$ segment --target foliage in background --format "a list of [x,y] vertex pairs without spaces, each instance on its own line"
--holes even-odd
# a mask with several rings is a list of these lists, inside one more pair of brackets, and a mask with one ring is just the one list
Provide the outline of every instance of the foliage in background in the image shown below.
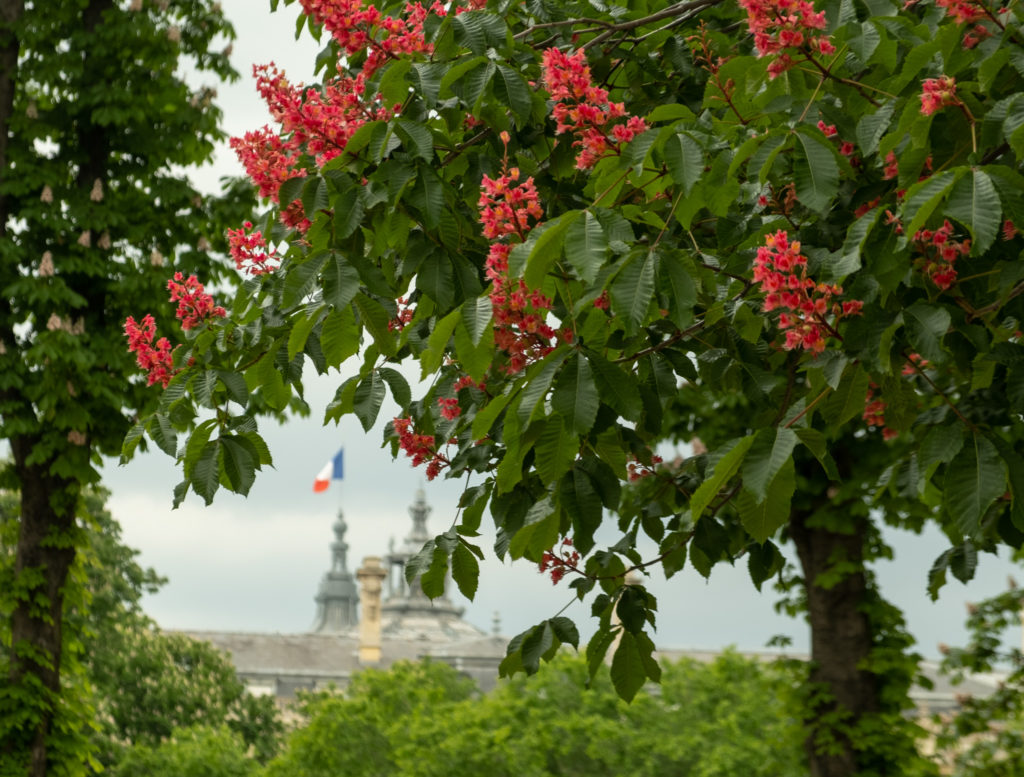
[[[143,381],[131,377],[137,367],[123,345],[124,319],[140,302],[155,310],[167,297],[167,280],[176,271],[200,273],[208,282],[224,276],[227,269],[210,251],[223,246],[224,223],[235,223],[251,206],[251,194],[237,187],[223,201],[201,197],[183,171],[208,160],[219,137],[216,83],[236,76],[222,50],[234,33],[213,0],[74,0],[56,3],[0,1],[0,170],[0,436],[10,445],[10,458],[0,474],[0,485],[20,494],[13,574],[3,592],[6,641],[0,688],[0,760],[8,774],[80,774],[87,767],[93,717],[78,667],[85,640],[75,623],[62,624],[65,595],[69,611],[78,611],[85,596],[74,577],[76,551],[88,549],[88,533],[75,518],[88,512],[81,502],[84,488],[98,480],[99,457],[115,453],[134,416],[153,401]],[[193,88],[182,80],[185,67],[208,83]],[[173,318],[168,310],[156,312],[162,325]]]
[[399,664],[386,672],[370,670],[359,674],[344,696],[318,695],[303,707],[309,721],[291,734],[283,754],[270,763],[263,777],[319,777],[399,774],[423,777],[438,775],[554,776],[583,774],[612,777],[657,774],[685,774],[694,777],[724,777],[741,774],[757,777],[800,777],[808,772],[801,762],[799,720],[787,703],[795,679],[788,671],[727,652],[708,665],[687,661],[666,665],[660,692],[641,692],[630,706],[619,700],[605,675],[585,690],[588,671],[584,658],[562,654],[532,677],[516,677],[481,697],[469,683],[444,664]]
[[[250,278],[221,316],[210,299],[194,294],[159,409],[128,432],[125,456],[147,435],[180,461],[177,501],[190,489],[209,502],[220,487],[246,494],[269,455],[254,429],[259,415],[301,400],[303,369],[326,373],[355,358],[360,372],[340,384],[324,421],[354,414],[369,431],[389,394],[401,411],[385,425],[385,443],[433,476],[466,478],[459,516],[408,565],[429,595],[440,594],[446,573],[472,598],[483,552],[473,541],[487,510],[497,531],[496,556],[537,562],[590,604],[600,627],[586,650],[592,674],[614,645],[610,675],[618,693],[627,700],[662,673],[653,656],[657,601],[643,586],[625,586],[625,573],[660,567],[669,578],[687,565],[707,577],[717,563],[745,562],[757,587],[783,571],[779,543],[791,543],[799,563],[791,599],[811,623],[812,660],[803,690],[807,759],[815,777],[928,772],[914,747],[920,730],[904,716],[916,664],[901,617],[874,586],[870,562],[891,552],[881,543],[881,523],[915,531],[934,521],[951,541],[923,583],[935,597],[949,574],[970,580],[982,551],[1024,544],[1024,352],[1019,335],[1024,312],[1023,57],[1020,7],[991,0],[898,3],[894,0],[710,0],[621,2],[478,0],[462,4],[302,0],[299,24],[320,41],[323,83],[304,88],[270,66],[256,68],[257,84],[276,124],[232,141],[270,210],[231,233],[231,253]],[[579,634],[570,620],[554,614],[512,640],[502,672],[533,671]],[[622,532],[618,542],[598,548],[593,536],[608,514]],[[426,386],[416,397],[395,364],[418,363]],[[667,463],[655,454],[691,442]]]
[[[89,489],[83,498],[88,511],[82,517],[84,539],[71,570],[69,587],[76,595],[65,597],[64,619],[74,671],[67,676],[70,699],[79,699],[90,716],[88,752],[96,764],[110,774],[120,774],[121,764],[139,748],[159,748],[178,729],[194,726],[227,727],[249,757],[260,763],[277,753],[284,729],[273,698],[249,696],[238,678],[229,658],[208,644],[181,634],[163,634],[141,610],[141,596],[155,592],[164,581],[150,568],[141,567],[136,560],[137,552],[122,543],[120,526],[105,507],[106,491]],[[18,499],[5,492],[0,498],[0,616],[14,606],[8,595],[14,570],[13,539],[18,531]],[[10,637],[8,621],[0,618],[0,658],[6,659]],[[193,734],[205,742],[207,734]],[[131,764],[142,756],[131,756]]]

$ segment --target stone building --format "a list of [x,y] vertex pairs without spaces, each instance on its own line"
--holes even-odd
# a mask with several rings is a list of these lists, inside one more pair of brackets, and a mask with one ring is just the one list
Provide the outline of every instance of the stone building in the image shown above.
[[485,691],[496,683],[498,663],[504,655],[507,638],[481,630],[463,619],[463,611],[445,595],[432,601],[422,592],[417,579],[406,583],[405,566],[432,536],[426,525],[430,510],[420,490],[409,509],[412,525],[410,532],[397,546],[393,541],[384,557],[369,556],[355,573],[349,570],[346,520],[340,510],[333,526],[335,538],[331,546],[331,566],[322,579],[316,597],[316,612],[310,632],[295,634],[200,631],[188,635],[208,642],[230,654],[240,677],[254,694],[269,694],[289,700],[301,689],[313,690],[333,685],[344,688],[353,674],[367,667],[386,667],[398,660],[428,658],[445,662],[476,681]]
[[[229,653],[241,679],[254,694],[275,696],[284,701],[293,698],[299,689],[315,690],[333,685],[344,689],[353,674],[367,667],[386,667],[397,661],[427,658],[448,663],[487,691],[496,684],[499,663],[504,656],[508,638],[498,634],[497,620],[490,634],[463,620],[463,611],[445,595],[432,601],[422,591],[417,580],[406,582],[405,566],[433,536],[426,525],[430,510],[420,490],[409,508],[411,531],[397,546],[393,540],[385,555],[366,557],[354,574],[349,568],[345,520],[340,510],[333,526],[335,538],[331,546],[331,566],[322,579],[315,598],[316,612],[310,631],[299,634],[193,631],[191,637],[204,640]],[[935,686],[929,690],[916,685],[910,693],[920,712],[949,714],[959,707],[958,697],[964,695],[987,696],[994,691],[1002,676],[972,675],[955,687],[938,670],[937,662],[922,662],[921,671]],[[718,652],[660,648],[658,660],[676,661],[685,658],[703,661],[713,661]],[[745,656],[769,661],[779,657],[778,653],[743,652]],[[788,658],[808,659],[804,654],[789,654]]]

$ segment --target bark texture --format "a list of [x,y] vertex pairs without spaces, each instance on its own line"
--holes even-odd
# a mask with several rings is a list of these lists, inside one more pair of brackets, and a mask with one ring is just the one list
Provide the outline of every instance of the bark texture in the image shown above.
[[[809,513],[794,511],[789,528],[803,569],[811,634],[811,659],[810,682],[825,692],[815,696],[809,712],[806,744],[812,777],[850,777],[859,773],[857,750],[848,732],[851,725],[879,710],[879,694],[876,676],[861,669],[873,647],[871,626],[864,610],[870,595],[862,566],[866,527],[862,521],[851,518],[849,527],[842,533],[813,525]],[[837,574],[837,564],[843,570]]]

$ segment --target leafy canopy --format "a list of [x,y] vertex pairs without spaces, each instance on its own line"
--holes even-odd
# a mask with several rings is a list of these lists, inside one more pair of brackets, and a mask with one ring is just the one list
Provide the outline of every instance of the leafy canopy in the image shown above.
[[[660,564],[669,577],[689,563],[706,577],[717,563],[744,558],[758,587],[784,565],[776,542],[812,480],[838,520],[851,503],[862,517],[877,503],[890,521],[912,527],[935,519],[952,541],[931,572],[933,594],[949,573],[971,577],[980,550],[1024,541],[1024,470],[1018,420],[1024,404],[1021,322],[1024,122],[1019,8],[988,3],[768,0],[616,3],[472,2],[467,7],[303,1],[299,24],[321,41],[322,84],[300,89],[273,68],[257,68],[257,85],[278,124],[233,142],[270,208],[260,222],[232,232],[232,254],[249,278],[224,316],[187,331],[159,409],[129,432],[125,456],[148,434],[182,464],[178,501],[190,489],[209,502],[220,487],[245,494],[268,455],[256,419],[301,398],[303,369],[326,373],[358,358],[359,371],[339,385],[324,422],[352,414],[370,431],[387,395],[402,409],[384,428],[384,441],[435,476],[467,479],[457,521],[409,565],[428,592],[439,590],[447,569],[467,596],[475,592],[482,550],[473,543],[487,508],[497,530],[496,555],[538,562],[590,601],[601,626],[586,650],[592,673],[614,643],[610,675],[626,699],[661,673],[652,655],[657,602],[642,586],[624,586],[624,574]],[[501,670],[531,672],[578,636],[574,623],[557,615],[513,639]],[[598,549],[593,538],[607,511],[616,514],[621,541]],[[692,454],[664,463],[654,454],[665,441],[691,441]],[[418,363],[426,388],[416,395],[395,364]],[[647,558],[637,550],[644,535],[659,548]]]

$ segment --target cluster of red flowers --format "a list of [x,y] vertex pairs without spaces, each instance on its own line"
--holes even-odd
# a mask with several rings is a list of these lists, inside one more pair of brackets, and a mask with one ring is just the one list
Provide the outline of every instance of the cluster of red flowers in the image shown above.
[[267,243],[260,230],[249,232],[254,227],[250,221],[245,221],[242,228],[235,230],[229,229],[227,233],[229,244],[229,253],[236,263],[236,269],[250,275],[260,275],[273,271],[278,265],[272,263],[280,259],[275,250],[267,251]]
[[128,340],[128,351],[135,353],[138,366],[148,372],[147,384],[151,386],[159,382],[165,389],[174,374],[173,366],[172,348],[166,337],[162,337],[153,345],[156,329],[155,321],[151,315],[147,314],[139,325],[131,315],[125,320],[125,334]]
[[457,398],[449,398],[439,397],[437,401],[439,406],[441,416],[447,420],[451,421],[457,419],[461,414],[461,409]]
[[956,280],[958,274],[953,264],[958,257],[968,255],[971,247],[970,238],[959,241],[953,240],[954,227],[949,220],[945,220],[942,226],[935,230],[919,230],[914,236],[915,247],[924,255],[923,271],[939,289],[945,290],[950,288]]
[[936,0],[936,5],[945,9],[946,15],[954,20],[957,24],[968,24],[973,23],[986,15],[985,10],[981,4],[975,0]]
[[885,165],[883,171],[883,179],[888,180],[897,179],[899,172],[898,160],[895,154],[895,152],[890,150],[887,154],[885,160]]
[[[580,149],[576,161],[577,170],[590,168],[606,153],[620,153],[621,145],[632,140],[647,129],[647,123],[642,118],[634,116],[627,117],[623,103],[610,102],[608,91],[593,85],[589,68],[582,48],[568,56],[557,48],[549,48],[543,54],[544,84],[554,101],[553,115],[557,123],[556,134],[571,132],[578,137],[572,144]],[[625,118],[625,124],[618,121]]]
[[[766,237],[766,244],[758,249],[755,260],[753,277],[767,293],[763,304],[763,311],[782,310],[778,323],[780,329],[786,330],[784,349],[789,350],[801,348],[819,353],[825,349],[825,338],[834,331],[834,322],[844,317],[860,314],[863,303],[858,300],[835,302],[831,298],[842,294],[842,287],[816,283],[806,272],[807,258],[801,254],[799,241],[790,242],[787,233],[781,230]],[[833,325],[826,319],[830,314],[833,318]]]
[[580,557],[580,553],[574,549],[572,539],[567,537],[562,540],[557,553],[554,548],[544,552],[539,567],[540,572],[549,574],[553,584],[557,584],[564,577],[568,570],[576,570]]
[[481,391],[485,391],[485,383],[482,381],[476,382],[469,375],[464,375],[455,382],[453,386],[453,391],[458,392],[465,388],[469,388],[474,387]]
[[877,384],[870,383],[865,400],[865,408],[861,418],[870,426],[882,429],[883,438],[886,440],[894,439],[899,434],[896,430],[886,427],[885,422],[885,415],[886,405],[883,399],[874,396],[878,388]]
[[921,113],[926,116],[933,114],[942,108],[947,106],[960,104],[960,100],[956,96],[956,86],[954,78],[943,75],[936,79],[926,79],[922,82],[921,107]]
[[652,475],[655,471],[654,466],[663,462],[663,457],[656,455],[651,455],[651,465],[649,466],[637,460],[634,459],[627,463],[627,473],[629,482],[633,482]]
[[395,317],[388,321],[388,331],[401,331],[411,321],[414,316],[415,310],[406,297],[399,297],[396,301],[398,306],[397,313]]
[[418,434],[413,430],[413,422],[411,418],[395,418],[392,423],[399,440],[399,446],[412,460],[413,467],[426,463],[426,475],[428,480],[433,480],[449,462],[447,458],[437,451],[434,437],[430,435]]
[[519,168],[513,168],[494,180],[484,174],[481,184],[481,192],[478,204],[480,211],[480,220],[483,225],[483,235],[488,238],[500,238],[506,235],[516,234],[521,240],[530,227],[529,221],[531,217],[536,221],[544,217],[532,176],[520,184],[513,185],[520,178]]
[[826,125],[823,120],[819,120],[817,126],[827,138],[836,138],[839,142],[839,152],[844,156],[850,158],[851,165],[858,166],[860,162],[859,158],[855,157],[856,147],[854,143],[850,141],[845,141],[838,137],[838,131],[835,125]]
[[176,316],[181,322],[182,328],[186,330],[194,328],[198,326],[212,318],[226,316],[226,312],[223,307],[215,305],[212,295],[205,293],[203,284],[193,274],[186,279],[181,272],[176,272],[173,279],[167,281],[167,287],[170,292],[170,301],[178,303]]
[[[368,54],[361,74],[368,78],[390,58],[416,53],[431,54],[433,46],[425,41],[423,27],[428,11],[419,3],[408,3],[405,8],[405,18],[386,17],[374,6],[364,6],[362,0],[300,0],[304,13],[331,33],[348,57],[364,52]],[[444,4],[436,0],[429,10],[439,16],[446,16]]]
[[813,3],[808,0],[740,0],[740,5],[747,11],[749,28],[754,37],[754,41],[759,57],[774,56],[773,60],[768,66],[769,77],[774,78],[793,67],[796,63],[792,55],[796,53],[808,57],[816,52],[828,56],[836,51],[828,36],[820,33],[826,26],[825,11],[815,11]]
[[[544,357],[553,350],[552,340],[556,337],[571,338],[571,330],[557,332],[546,323],[546,312],[551,309],[552,300],[538,290],[529,288],[521,278],[513,278],[509,276],[508,258],[512,245],[506,242],[496,242],[491,245],[485,264],[486,277],[492,284],[490,295],[496,349],[507,354],[507,363],[504,369],[509,375],[518,373],[530,363]],[[484,236],[500,240],[512,236],[524,241],[531,226],[530,219],[539,219],[543,214],[532,178],[516,186],[511,185],[520,178],[518,169],[507,170],[507,145],[511,136],[502,131],[501,138],[506,147],[502,176],[496,179],[483,176],[481,197],[478,202]]]

